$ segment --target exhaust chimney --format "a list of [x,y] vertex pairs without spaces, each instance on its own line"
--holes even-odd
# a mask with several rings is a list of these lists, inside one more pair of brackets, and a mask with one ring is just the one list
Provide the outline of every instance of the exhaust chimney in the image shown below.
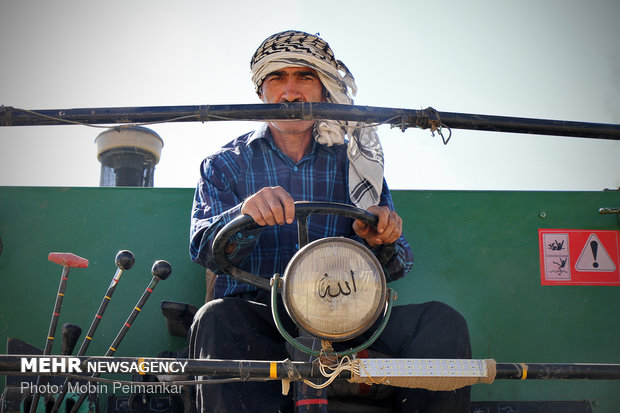
[[95,140],[97,147],[97,155],[101,165],[100,186],[120,186],[153,187],[154,181],[154,169],[160,158],[163,142],[160,136],[152,130],[142,127],[128,127],[119,129],[110,129],[99,134]]

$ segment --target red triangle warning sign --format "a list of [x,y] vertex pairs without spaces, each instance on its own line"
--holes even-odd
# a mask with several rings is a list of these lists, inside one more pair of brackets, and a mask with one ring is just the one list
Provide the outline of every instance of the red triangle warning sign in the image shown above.
[[594,232],[589,237],[583,248],[575,265],[575,268],[580,271],[591,271],[612,272],[616,270],[616,266],[604,247],[600,240]]

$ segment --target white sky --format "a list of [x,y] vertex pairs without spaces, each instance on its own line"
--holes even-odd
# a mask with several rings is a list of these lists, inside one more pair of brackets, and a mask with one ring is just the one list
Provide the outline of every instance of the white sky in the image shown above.
[[[270,34],[292,28],[320,34],[355,76],[359,91],[355,104],[420,109],[431,106],[440,111],[608,123],[620,123],[620,0],[530,0],[506,1],[418,0],[292,1],[70,1],[0,0],[0,105],[33,109],[259,103],[250,81],[249,60],[257,46]],[[620,141],[613,141],[456,130],[447,146],[427,131],[412,129],[404,132],[384,126],[379,129],[386,156],[386,177],[391,188],[418,189],[597,190],[620,187]],[[35,127],[0,127],[0,186],[98,186],[99,170],[94,139],[102,130],[80,126],[43,126]],[[175,123],[151,126],[166,142],[155,175],[156,187],[195,187],[200,160],[226,142],[255,127],[247,122],[213,122],[209,123]]]

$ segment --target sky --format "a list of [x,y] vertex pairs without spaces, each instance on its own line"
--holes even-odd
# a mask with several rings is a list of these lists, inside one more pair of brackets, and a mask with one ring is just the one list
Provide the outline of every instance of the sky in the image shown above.
[[[321,35],[354,74],[359,91],[354,104],[413,109],[432,107],[438,111],[620,124],[620,0],[477,0],[465,1],[454,0],[259,1],[84,1],[0,0],[0,105],[34,110],[79,108],[259,103],[250,80],[249,60],[260,43],[271,34],[291,28]],[[411,129],[404,132],[385,125],[378,128],[385,154],[385,176],[391,189],[456,190],[597,190],[620,187],[620,141],[474,131],[454,129],[448,146],[427,130]],[[100,170],[94,140],[104,129],[81,126],[40,126],[32,127],[0,127],[0,186],[98,186]],[[164,139],[163,153],[155,172],[155,187],[195,187],[202,159],[230,140],[257,127],[251,122],[164,123],[148,126]]]

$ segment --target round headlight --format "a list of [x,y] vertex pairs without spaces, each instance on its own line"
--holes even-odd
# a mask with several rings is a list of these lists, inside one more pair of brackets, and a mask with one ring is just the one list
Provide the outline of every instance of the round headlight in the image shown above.
[[386,283],[383,271],[376,257],[366,248],[358,242],[345,238],[325,238],[310,243],[301,249],[290,261],[284,273],[282,295],[286,310],[296,324],[312,335],[328,341],[344,341],[363,333],[375,322],[385,307],[386,299]]

